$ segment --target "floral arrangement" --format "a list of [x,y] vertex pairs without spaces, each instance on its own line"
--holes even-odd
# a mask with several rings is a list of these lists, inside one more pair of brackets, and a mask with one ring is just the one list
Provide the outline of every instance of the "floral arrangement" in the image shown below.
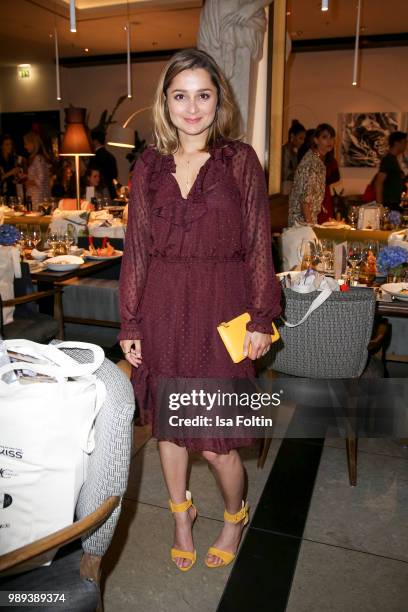
[[398,275],[402,273],[408,265],[408,249],[397,246],[388,246],[380,250],[377,259],[377,267],[380,272],[391,273],[395,275]]
[[399,211],[393,210],[389,212],[388,218],[389,222],[394,225],[398,227],[401,223],[401,214]]
[[8,224],[0,225],[0,245],[10,246],[15,244],[19,239],[20,233],[16,227]]

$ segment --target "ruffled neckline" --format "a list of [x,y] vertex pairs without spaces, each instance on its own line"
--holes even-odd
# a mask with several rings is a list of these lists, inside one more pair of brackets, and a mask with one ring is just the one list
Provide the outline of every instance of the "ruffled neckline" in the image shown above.
[[[188,232],[191,228],[191,224],[199,219],[207,213],[208,207],[206,195],[213,190],[227,171],[230,159],[236,154],[238,142],[225,139],[219,139],[207,149],[210,156],[201,167],[187,197],[182,196],[180,188],[174,175],[176,171],[176,163],[172,154],[163,155],[153,148],[143,154],[145,162],[152,167],[148,182],[149,190],[152,200],[152,214],[167,220],[173,225],[181,226]],[[164,202],[161,198],[156,201],[156,193],[163,181],[171,181],[170,194]]]

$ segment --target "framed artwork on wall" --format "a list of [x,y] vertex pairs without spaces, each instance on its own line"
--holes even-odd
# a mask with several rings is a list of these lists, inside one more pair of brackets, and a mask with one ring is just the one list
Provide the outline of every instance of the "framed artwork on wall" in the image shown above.
[[397,130],[399,126],[400,117],[398,112],[379,112],[377,113],[339,113],[340,154],[340,165],[347,167],[376,167],[379,163],[381,158],[386,154],[388,147],[388,137],[391,132]]

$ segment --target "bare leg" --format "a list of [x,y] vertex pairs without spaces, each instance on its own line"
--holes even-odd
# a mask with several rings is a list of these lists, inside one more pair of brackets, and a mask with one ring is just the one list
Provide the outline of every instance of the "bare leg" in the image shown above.
[[[186,479],[188,463],[188,454],[187,449],[167,441],[161,441],[159,444],[159,451],[164,478],[169,492],[169,496],[173,503],[181,503],[186,500]],[[191,531],[192,525],[195,515],[194,509],[191,506],[187,511],[174,513],[175,525],[174,547],[183,550],[192,552],[194,549]],[[175,561],[179,567],[186,567],[190,565],[192,561],[182,558],[176,558]]]
[[[229,513],[234,514],[240,510],[243,495],[245,479],[245,474],[243,465],[237,450],[231,450],[228,455],[218,454],[208,451],[203,451],[203,456],[209,463],[214,473],[221,490],[224,500],[225,508]],[[214,545],[216,547],[231,553],[235,553],[238,547],[243,527],[243,522],[235,524],[224,522],[223,527]],[[210,563],[222,564],[222,560],[218,557],[209,554],[208,559]]]

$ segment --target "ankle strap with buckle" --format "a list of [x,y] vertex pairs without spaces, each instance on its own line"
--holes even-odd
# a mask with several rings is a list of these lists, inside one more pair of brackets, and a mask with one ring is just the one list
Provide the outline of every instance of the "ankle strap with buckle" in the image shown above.
[[237,513],[233,514],[228,513],[226,509],[224,512],[224,520],[229,522],[232,523],[238,523],[245,519],[247,515],[248,509],[248,502],[244,504],[244,501],[242,501],[242,507]]
[[172,513],[174,513],[183,512],[187,510],[192,506],[192,502],[191,495],[190,491],[186,491],[186,500],[183,502],[177,504],[172,502],[172,500],[169,500],[169,507]]

